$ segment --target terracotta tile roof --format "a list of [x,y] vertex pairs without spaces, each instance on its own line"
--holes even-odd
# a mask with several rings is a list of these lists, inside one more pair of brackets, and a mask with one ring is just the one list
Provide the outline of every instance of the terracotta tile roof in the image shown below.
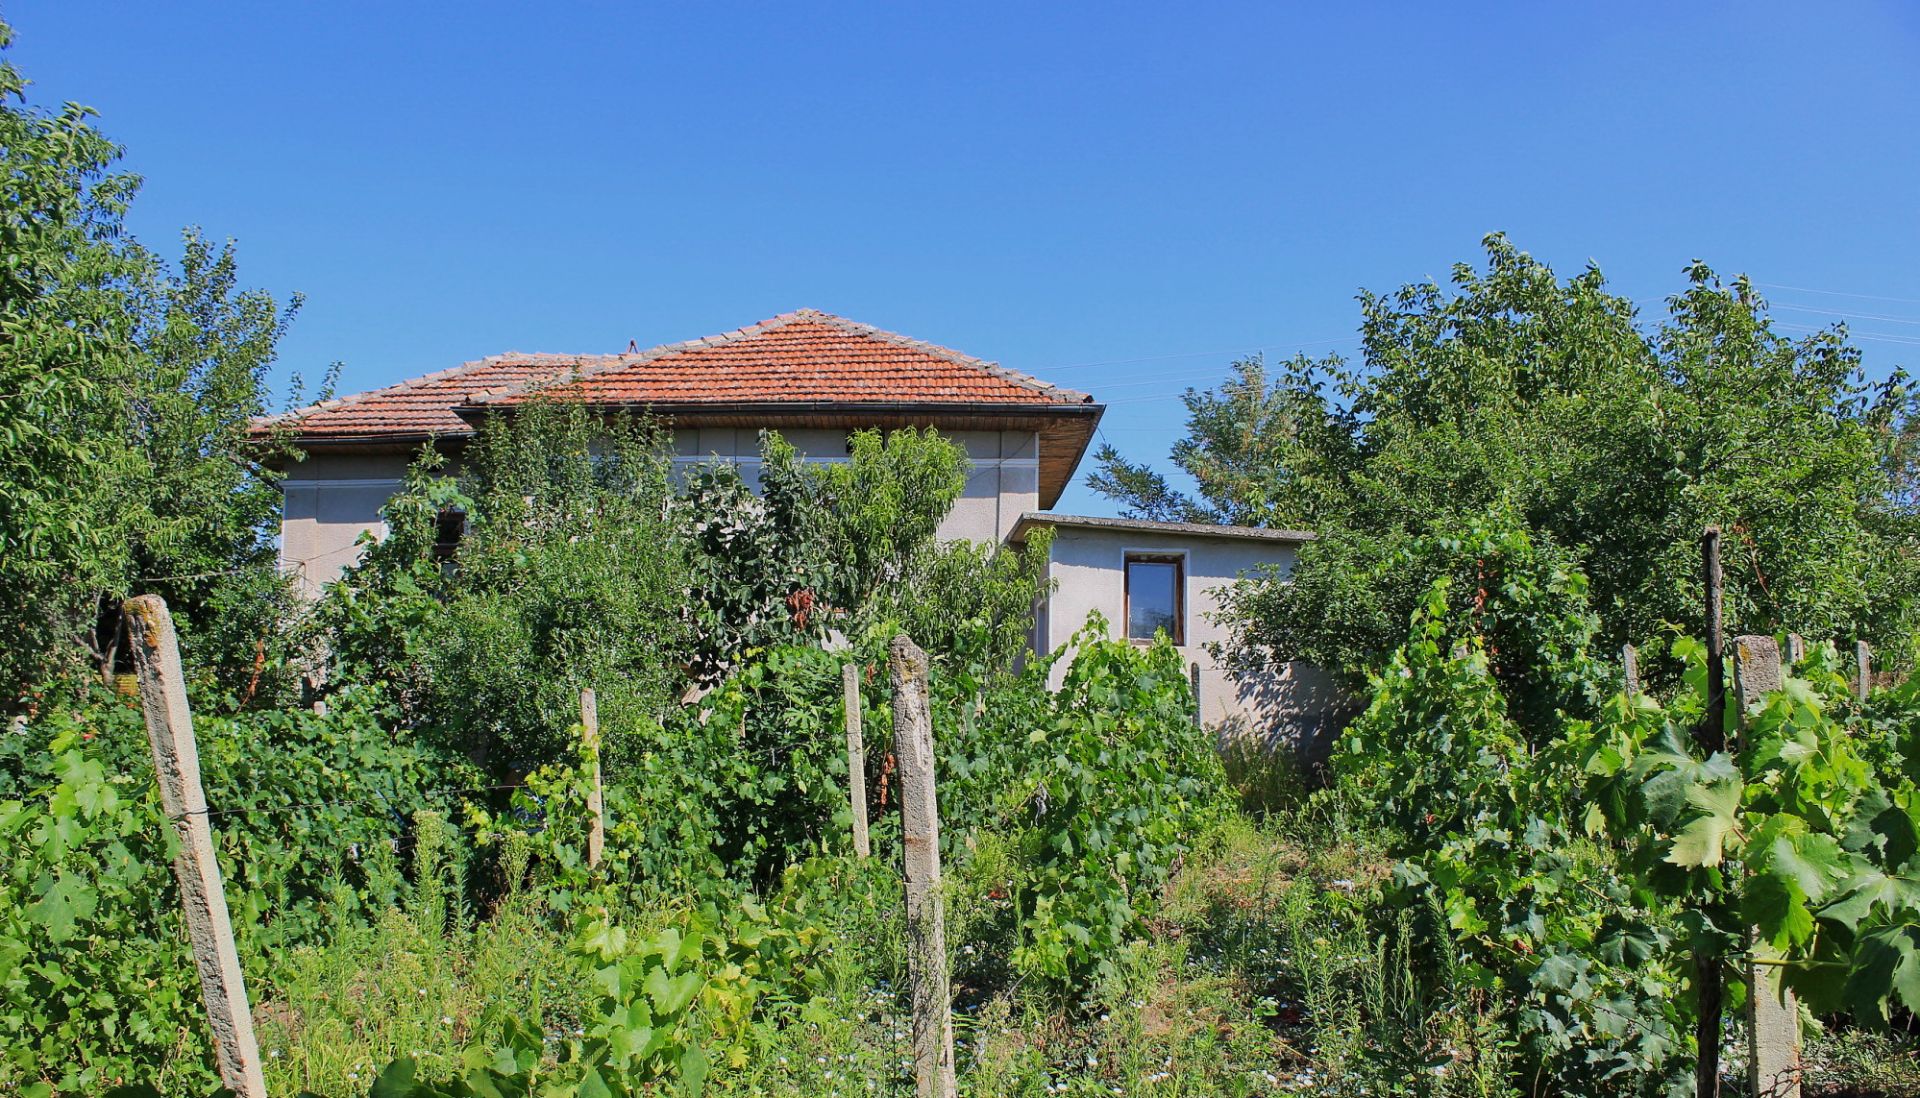
[[516,354],[494,356],[376,390],[332,400],[254,421],[254,434],[264,434],[280,426],[290,426],[299,439],[338,440],[469,434],[473,428],[455,412],[473,391],[495,387],[533,384],[552,380],[580,368],[583,363],[599,356]]
[[[583,368],[575,380],[556,379],[549,391],[560,398],[619,405],[685,404],[864,403],[906,404],[1049,405],[1090,403],[1090,397],[955,351],[813,310],[800,310],[717,336],[662,346],[634,356],[613,356]],[[517,403],[528,399],[537,385],[511,382],[469,399],[476,405]]]
[[298,440],[342,442],[470,433],[472,428],[457,409],[520,403],[544,388],[557,397],[614,405],[709,405],[830,404],[1050,406],[1091,404],[1092,398],[954,351],[813,310],[799,310],[727,333],[626,355],[504,354],[368,392],[256,420],[256,434],[290,426]]

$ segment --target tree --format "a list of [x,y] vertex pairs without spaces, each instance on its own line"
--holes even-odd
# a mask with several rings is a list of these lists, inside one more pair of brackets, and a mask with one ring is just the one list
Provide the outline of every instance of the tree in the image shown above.
[[1136,466],[1103,453],[1103,489],[1139,514],[1207,517],[1316,530],[1290,577],[1269,576],[1240,586],[1225,607],[1242,663],[1304,658],[1356,675],[1392,649],[1433,574],[1404,572],[1420,540],[1510,512],[1540,551],[1586,573],[1605,645],[1651,639],[1666,625],[1701,618],[1695,542],[1708,522],[1726,529],[1728,618],[1739,631],[1797,630],[1810,636],[1887,638],[1912,633],[1920,600],[1920,516],[1911,492],[1911,405],[1904,374],[1870,387],[1841,327],[1793,340],[1774,332],[1764,305],[1744,278],[1728,284],[1697,262],[1660,322],[1646,325],[1592,266],[1566,281],[1498,235],[1487,238],[1485,270],[1456,266],[1450,291],[1434,283],[1361,296],[1364,362],[1294,359],[1270,380],[1259,363],[1243,363],[1218,393],[1188,393],[1190,431],[1174,458],[1201,483],[1201,501],[1163,490]]
[[[270,623],[282,601],[270,535],[278,494],[245,435],[249,418],[264,410],[264,374],[295,304],[284,310],[265,294],[237,289],[232,246],[217,250],[191,231],[177,273],[125,233],[124,221],[138,178],[112,169],[121,151],[90,124],[91,110],[70,103],[56,114],[26,105],[27,80],[0,60],[0,164],[7,194],[0,204],[0,237],[7,259],[0,273],[0,624],[9,640],[0,650],[0,684],[8,708],[37,682],[90,656],[100,671],[113,666],[118,600],[138,589],[165,594],[183,625],[191,662],[211,684],[245,696],[255,691],[278,631]],[[11,30],[0,23],[0,48],[11,42]]]
[[[411,724],[501,773],[517,773],[566,757],[583,687],[596,689],[610,757],[616,762],[642,747],[678,698],[693,645],[682,611],[690,579],[687,544],[670,517],[670,459],[650,423],[602,418],[580,405],[539,401],[481,426],[458,480],[440,473],[438,456],[428,451],[383,513],[390,530],[326,595],[317,613],[339,680],[384,683]],[[465,527],[449,557],[450,533]]]
[[1256,356],[1233,364],[1229,378],[1215,391],[1188,390],[1183,399],[1188,412],[1188,436],[1175,443],[1171,456],[1174,465],[1195,479],[1200,495],[1198,501],[1173,488],[1169,480],[1146,464],[1128,461],[1110,444],[1103,444],[1096,454],[1097,471],[1088,478],[1092,489],[1124,503],[1130,516],[1152,520],[1242,525],[1271,525],[1287,495],[1287,456],[1299,428],[1294,413],[1295,389],[1283,384],[1268,385],[1265,361]]
[[758,486],[750,487],[733,463],[715,462],[693,472],[678,508],[696,551],[693,613],[699,644],[696,667],[703,680],[715,681],[749,652],[796,640],[824,638],[829,626],[851,636],[893,616],[913,577],[937,548],[934,533],[965,487],[967,459],[961,447],[932,430],[905,429],[885,433],[869,429],[850,434],[846,462],[810,462],[775,431],[762,432]]

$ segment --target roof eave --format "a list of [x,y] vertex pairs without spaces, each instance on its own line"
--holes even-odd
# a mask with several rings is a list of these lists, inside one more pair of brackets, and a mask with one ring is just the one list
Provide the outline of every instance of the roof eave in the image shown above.
[[[1100,417],[1106,406],[1088,401],[1063,402],[1059,401],[1016,402],[1012,401],[843,401],[596,401],[584,402],[603,411],[654,414],[666,417],[709,415],[752,415],[785,416],[840,415],[849,417],[898,415],[965,417],[969,416],[1032,417],[1039,416]],[[526,401],[501,401],[483,399],[456,405],[452,410],[470,423],[489,413],[515,410],[526,405]],[[556,394],[556,403],[570,403],[565,396]]]
[[1217,525],[1092,516],[1058,515],[1042,512],[1027,512],[1020,516],[1006,537],[1008,543],[1022,543],[1030,531],[1039,526],[1168,536],[1209,538],[1225,540],[1258,541],[1297,546],[1317,539],[1315,532],[1259,527]]

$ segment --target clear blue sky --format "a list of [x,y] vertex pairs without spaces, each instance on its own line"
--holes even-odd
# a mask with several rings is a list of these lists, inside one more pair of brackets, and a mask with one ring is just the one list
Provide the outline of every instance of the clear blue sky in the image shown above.
[[[73,99],[95,106],[147,185],[132,222],[142,239],[165,248],[187,223],[238,240],[247,282],[309,299],[283,350],[280,375],[345,362],[343,390],[357,391],[504,350],[607,351],[709,334],[801,306],[818,307],[1003,362],[1110,402],[1103,434],[1126,452],[1162,460],[1181,427],[1180,390],[1216,381],[1237,354],[1353,349],[1354,291],[1441,277],[1494,229],[1568,273],[1593,258],[1628,297],[1656,299],[1677,289],[1690,258],[1757,278],[1790,324],[1849,321],[1874,374],[1920,357],[1920,4],[1440,4],[1018,5],[232,4],[21,0],[4,7],[19,36],[13,56],[45,103]],[[1109,514],[1112,508],[1076,483],[1061,507]]]

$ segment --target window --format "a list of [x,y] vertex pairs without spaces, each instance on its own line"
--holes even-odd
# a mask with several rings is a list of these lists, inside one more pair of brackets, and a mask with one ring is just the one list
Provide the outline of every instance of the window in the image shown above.
[[1153,640],[1157,631],[1164,631],[1175,645],[1184,645],[1184,557],[1177,555],[1128,553],[1125,559],[1125,584],[1127,635],[1130,640],[1148,642]]
[[443,565],[451,564],[459,543],[465,532],[466,518],[464,511],[453,508],[445,508],[436,516],[436,534],[432,557]]

